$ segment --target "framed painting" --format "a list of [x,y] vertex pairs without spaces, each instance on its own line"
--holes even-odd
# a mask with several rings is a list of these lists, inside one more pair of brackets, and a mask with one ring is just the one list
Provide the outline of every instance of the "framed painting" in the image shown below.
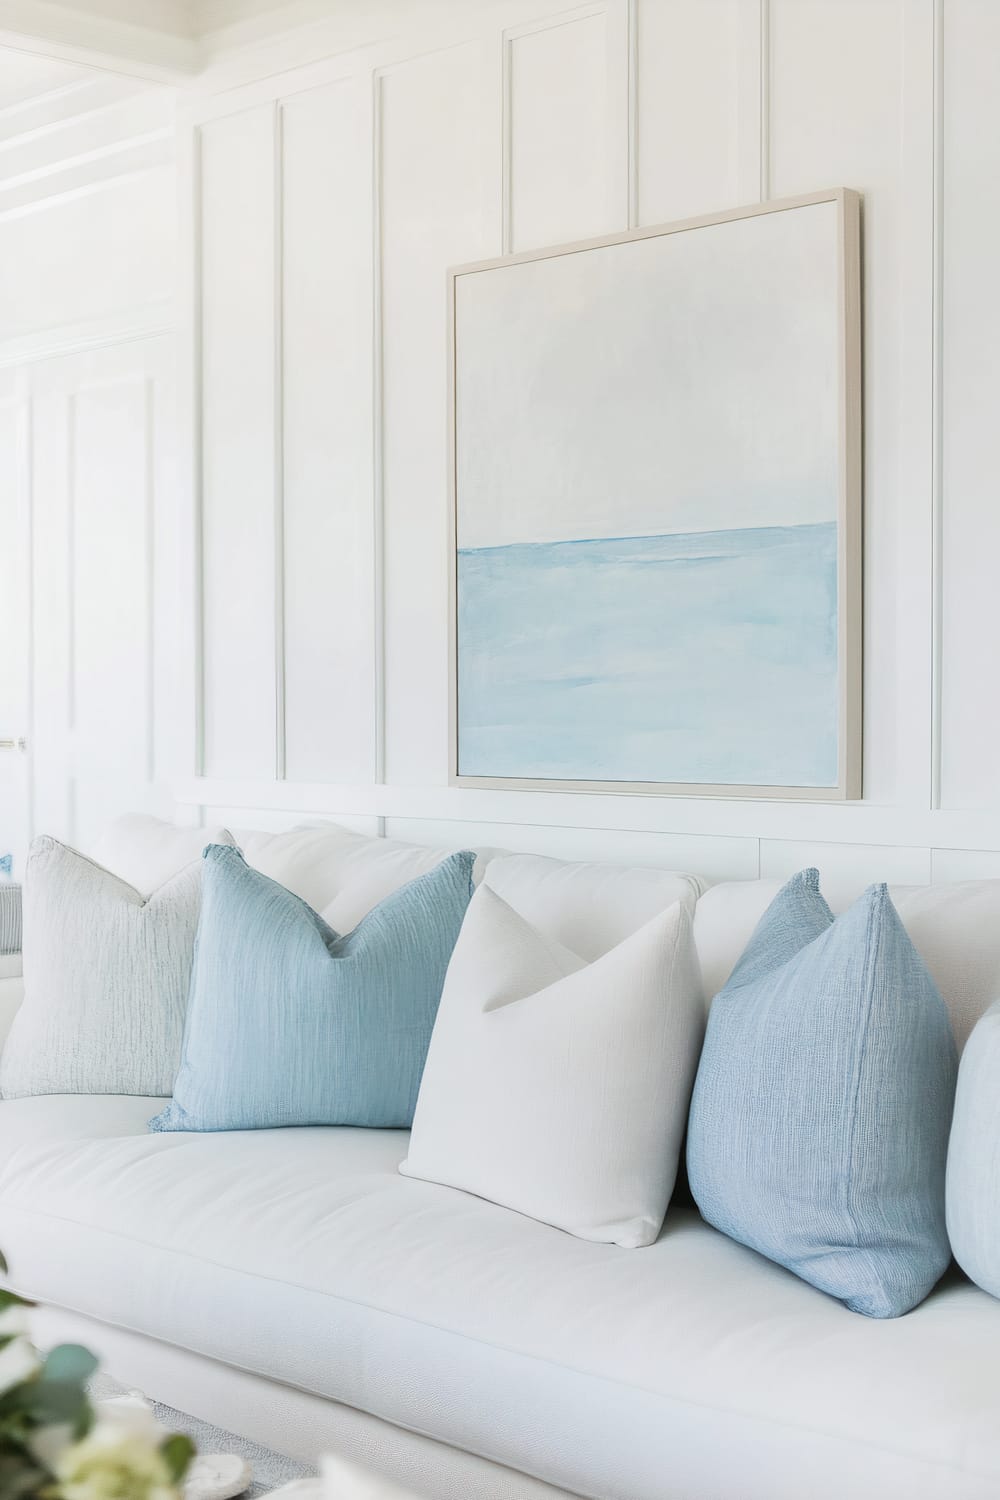
[[451,443],[451,778],[464,786],[843,800],[861,794],[861,340],[859,195],[840,189],[452,269],[449,273]]

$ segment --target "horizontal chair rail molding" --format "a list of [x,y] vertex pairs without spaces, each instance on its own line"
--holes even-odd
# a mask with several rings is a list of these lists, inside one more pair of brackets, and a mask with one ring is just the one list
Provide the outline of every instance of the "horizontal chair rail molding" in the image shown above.
[[181,807],[220,806],[265,811],[348,816],[432,819],[448,822],[507,822],[518,825],[789,840],[913,848],[1000,851],[1000,816],[968,810],[919,809],[865,804],[831,805],[696,798],[679,800],[637,795],[498,791],[436,786],[352,785],[194,778],[178,783],[175,797]]

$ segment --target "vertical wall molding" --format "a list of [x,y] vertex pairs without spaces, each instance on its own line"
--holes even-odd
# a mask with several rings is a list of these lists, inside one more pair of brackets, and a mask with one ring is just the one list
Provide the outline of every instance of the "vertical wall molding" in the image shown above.
[[156,620],[157,598],[156,575],[156,452],[157,432],[155,420],[155,386],[147,374],[142,381],[143,407],[144,481],[143,512],[144,537],[143,558],[145,573],[144,649],[146,668],[144,689],[145,695],[144,713],[146,733],[145,774],[150,784],[156,780]]
[[627,112],[626,129],[627,215],[626,228],[631,229],[639,225],[639,142],[638,119],[639,57],[639,25],[638,0],[626,0],[626,88]]
[[759,0],[759,198],[763,203],[771,197],[771,13],[770,0]]
[[500,214],[501,234],[500,255],[511,254],[513,241],[512,218],[512,39],[510,32],[503,31],[500,40],[500,147],[501,151],[500,172]]
[[203,278],[202,128],[194,125],[190,140],[190,174],[188,206],[191,232],[190,268],[191,344],[188,365],[188,377],[191,383],[190,409],[191,443],[190,479],[192,494],[191,526],[193,610],[194,761],[198,777],[205,774],[206,728],[205,673],[204,471]]
[[931,807],[936,810],[942,806],[943,683],[944,463],[944,263],[945,247],[944,214],[944,57],[945,41],[944,0],[933,0],[932,157],[932,311],[931,330],[931,631]]
[[22,597],[22,619],[24,659],[22,691],[28,749],[25,768],[25,834],[27,845],[31,843],[36,833],[34,760],[35,748],[35,703],[34,680],[35,646],[35,567],[33,470],[32,455],[34,414],[32,397],[26,391],[18,405],[18,439],[17,484],[19,502],[18,507],[22,555],[24,562],[24,593]]
[[76,578],[76,393],[71,391],[66,397],[64,406],[66,430],[65,465],[66,547],[66,611],[67,631],[66,654],[66,727],[71,738],[76,726],[76,625],[77,621]]
[[283,371],[284,365],[283,178],[283,117],[281,101],[274,101],[272,111],[273,319],[273,424],[274,618],[275,780],[284,780],[286,771],[285,614],[284,413]]
[[382,74],[376,69],[372,74],[372,200],[372,510],[374,691],[375,745],[374,779],[376,784],[384,784],[386,776],[386,645],[385,568],[384,408],[383,236],[382,223],[383,178]]

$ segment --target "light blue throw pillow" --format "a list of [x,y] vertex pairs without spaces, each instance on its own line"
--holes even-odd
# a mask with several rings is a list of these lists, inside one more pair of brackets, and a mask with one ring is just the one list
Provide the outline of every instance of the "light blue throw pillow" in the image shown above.
[[884,885],[872,886],[846,913],[834,919],[821,896],[815,869],[794,876],[764,914],[732,976],[713,1004],[692,1101],[688,1141],[688,1172],[692,1193],[704,1218],[718,1229],[789,1269],[855,1311],[875,1318],[900,1316],[924,1299],[950,1263],[945,1220],[945,1168],[957,1069],[956,1051],[945,1004],[901,923]]
[[236,848],[211,844],[205,851],[201,910],[181,1064],[170,1105],[149,1124],[156,1131],[215,1131],[306,1125],[409,1127],[447,968],[472,891],[473,853],[457,853],[388,896],[345,937],[334,932],[313,909],[281,885],[249,867]]

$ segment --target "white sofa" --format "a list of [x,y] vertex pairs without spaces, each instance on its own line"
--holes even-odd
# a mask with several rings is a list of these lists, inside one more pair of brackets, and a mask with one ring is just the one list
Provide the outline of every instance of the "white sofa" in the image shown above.
[[[705,1225],[694,1210],[675,1201],[656,1245],[636,1251],[584,1242],[471,1196],[399,1176],[405,1132],[313,1129],[206,1135],[147,1134],[155,1099],[63,1096],[0,1102],[0,1235],[17,1287],[43,1302],[42,1335],[88,1343],[122,1382],[305,1460],[333,1448],[396,1475],[429,1500],[519,1500],[562,1493],[602,1500],[983,1500],[1000,1495],[1000,1303],[953,1272],[920,1308],[898,1321],[868,1321]],[[695,877],[508,855],[488,863],[485,877],[531,920],[595,957],[677,895],[696,903],[696,933],[707,993],[718,989],[776,886],[772,881],[704,887]],[[947,997],[960,1041],[1000,989],[1000,881],[894,892],[903,917]],[[350,855],[338,877],[365,885],[368,903],[435,855],[330,832]],[[316,898],[317,863],[296,865],[295,840],[243,836],[250,861]],[[0,980],[0,1016],[11,1013],[18,980]]]

